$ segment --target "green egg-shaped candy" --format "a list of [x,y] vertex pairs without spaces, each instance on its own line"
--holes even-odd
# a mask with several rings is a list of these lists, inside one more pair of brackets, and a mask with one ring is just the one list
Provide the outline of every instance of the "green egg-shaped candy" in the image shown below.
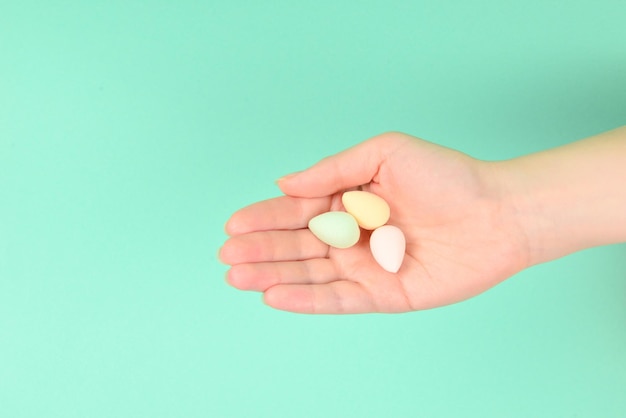
[[337,248],[348,248],[354,245],[358,242],[360,235],[360,230],[356,219],[348,213],[340,211],[334,211],[321,214],[315,217],[310,220],[308,226],[312,233],[319,239],[330,246]]

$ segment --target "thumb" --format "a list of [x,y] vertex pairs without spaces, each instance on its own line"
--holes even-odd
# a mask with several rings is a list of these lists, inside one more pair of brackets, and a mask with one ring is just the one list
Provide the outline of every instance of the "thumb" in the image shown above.
[[305,170],[282,177],[276,181],[279,187],[286,195],[310,198],[327,196],[337,192],[371,182],[388,154],[396,148],[402,140],[399,134],[388,133],[370,139],[334,155],[327,157]]

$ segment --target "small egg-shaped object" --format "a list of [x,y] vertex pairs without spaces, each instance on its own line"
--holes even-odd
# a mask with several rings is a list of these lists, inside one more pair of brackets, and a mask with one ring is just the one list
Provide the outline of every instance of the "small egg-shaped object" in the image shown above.
[[383,225],[389,220],[390,214],[390,208],[386,201],[378,195],[364,191],[347,191],[342,196],[342,202],[347,212],[354,216],[360,226],[364,229],[369,230],[373,230]]
[[360,237],[360,230],[356,219],[348,213],[340,211],[331,211],[319,215],[313,218],[309,221],[308,226],[311,231],[318,239],[332,247],[339,248],[347,248],[351,247],[357,243]]
[[373,257],[382,268],[387,271],[393,273],[397,273],[401,266],[404,258],[406,246],[406,240],[404,235],[398,227],[391,225],[385,225],[373,231],[370,238],[370,247]]

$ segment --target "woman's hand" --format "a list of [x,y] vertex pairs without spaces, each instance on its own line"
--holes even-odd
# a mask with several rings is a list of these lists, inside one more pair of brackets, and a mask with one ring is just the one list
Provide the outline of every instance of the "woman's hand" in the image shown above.
[[[387,133],[371,139],[336,155],[326,158],[307,170],[279,179],[278,184],[285,196],[253,204],[236,212],[226,224],[226,231],[230,236],[220,251],[221,261],[232,266],[227,275],[228,282],[236,288],[264,292],[265,302],[274,308],[301,313],[335,313],[402,312],[436,307],[460,301],[481,293],[529,265],[530,261],[529,241],[526,233],[516,216],[517,209],[506,201],[498,165],[477,160],[459,152],[399,133]],[[407,238],[406,254],[400,271],[394,275],[385,271],[374,261],[369,248],[369,231],[362,231],[360,242],[348,249],[334,249],[319,241],[307,228],[308,221],[318,214],[332,210],[342,210],[341,193],[357,188],[372,192],[384,198],[390,205],[391,217],[388,223],[399,227]]]

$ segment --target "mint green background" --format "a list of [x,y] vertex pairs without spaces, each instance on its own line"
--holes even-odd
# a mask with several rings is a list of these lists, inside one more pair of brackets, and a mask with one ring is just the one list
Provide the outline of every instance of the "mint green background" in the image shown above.
[[486,159],[508,158],[582,138],[626,123],[626,7],[623,1],[274,1],[201,1],[3,1],[0,10],[0,417],[626,417],[626,247],[622,245],[588,250],[524,272],[477,298],[449,307],[403,315],[305,316],[273,311],[262,304],[258,294],[236,291],[223,283],[225,268],[214,257],[224,240],[223,224],[234,209],[279,193],[272,180],[383,131],[401,130]]

